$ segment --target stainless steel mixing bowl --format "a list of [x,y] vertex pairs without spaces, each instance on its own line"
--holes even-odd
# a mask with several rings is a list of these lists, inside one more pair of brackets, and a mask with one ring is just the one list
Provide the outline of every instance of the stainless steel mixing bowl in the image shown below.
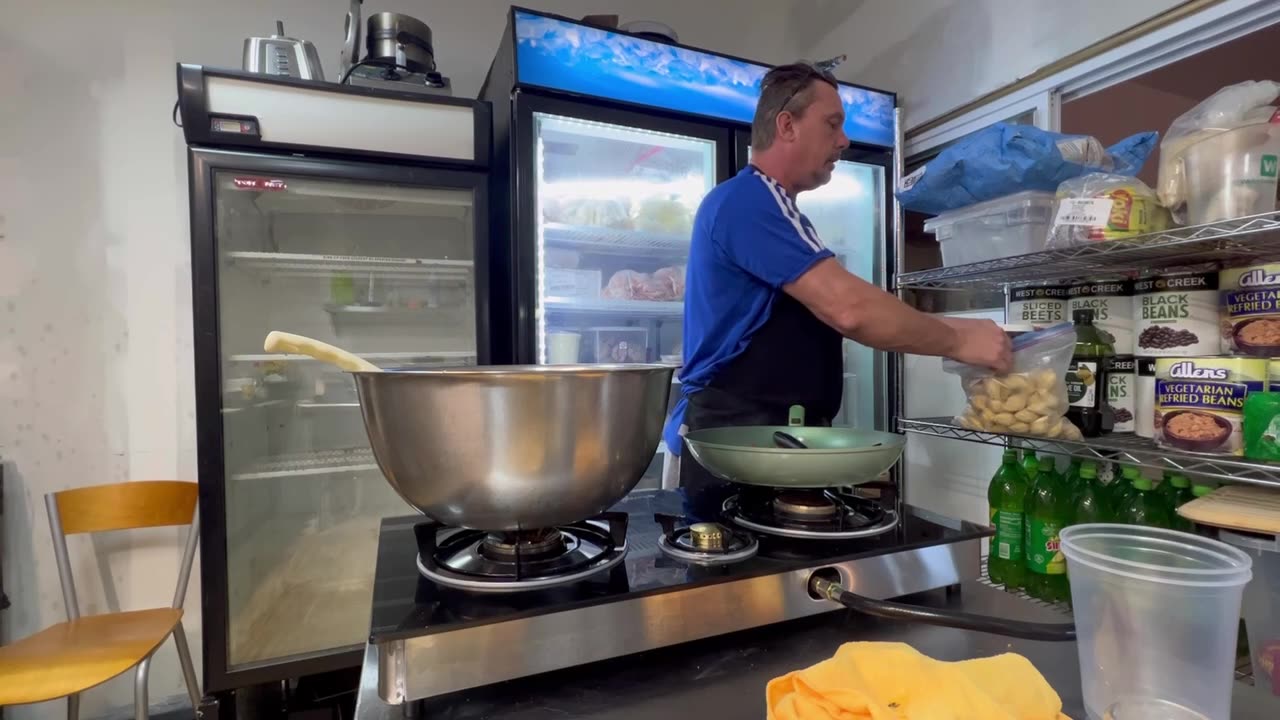
[[579,521],[610,508],[636,485],[655,456],[666,413],[673,367],[656,365],[504,366],[354,373],[370,444],[383,474],[402,498],[431,518],[449,525],[489,531],[506,531],[547,527]]

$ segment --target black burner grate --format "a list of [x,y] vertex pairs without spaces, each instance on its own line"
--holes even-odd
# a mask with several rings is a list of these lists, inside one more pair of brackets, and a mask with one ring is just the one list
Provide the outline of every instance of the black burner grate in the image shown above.
[[[835,489],[779,489],[746,486],[725,508],[729,514],[736,513],[755,524],[768,527],[816,532],[848,532],[876,526],[886,521],[886,513],[880,502]],[[804,512],[789,512],[788,507],[804,508]],[[829,507],[831,512],[821,513],[814,510]]]
[[420,558],[424,565],[437,572],[496,582],[517,582],[575,574],[610,556],[625,546],[627,519],[626,513],[602,513],[594,519],[555,528],[506,534],[451,528],[432,521],[420,523],[414,527]]

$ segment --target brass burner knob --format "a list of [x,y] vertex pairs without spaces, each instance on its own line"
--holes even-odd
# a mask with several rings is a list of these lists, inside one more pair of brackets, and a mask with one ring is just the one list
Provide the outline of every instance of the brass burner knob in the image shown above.
[[688,528],[693,548],[701,550],[720,550],[724,548],[724,528],[715,523],[695,523]]

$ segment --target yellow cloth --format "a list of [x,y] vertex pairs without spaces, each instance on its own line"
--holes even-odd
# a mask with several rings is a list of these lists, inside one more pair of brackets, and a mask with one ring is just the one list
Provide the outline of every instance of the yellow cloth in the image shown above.
[[831,659],[775,679],[767,685],[768,720],[1038,720],[1070,720],[1061,713],[1062,701],[1028,659],[1014,654],[957,662],[942,662],[924,656],[906,644],[861,642],[842,645]]

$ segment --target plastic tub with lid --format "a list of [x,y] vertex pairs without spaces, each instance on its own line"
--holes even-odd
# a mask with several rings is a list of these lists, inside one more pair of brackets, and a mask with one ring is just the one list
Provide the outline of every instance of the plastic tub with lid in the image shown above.
[[1187,147],[1181,157],[1187,192],[1187,223],[1194,225],[1276,211],[1278,160],[1280,153],[1280,124],[1262,123],[1238,128],[1218,134]]
[[954,266],[1037,252],[1044,249],[1052,222],[1055,198],[1052,192],[1025,191],[940,214],[923,224],[925,231],[934,234],[940,246],[944,266]]
[[1178,704],[1214,719],[1229,718],[1242,594],[1251,576],[1251,558],[1238,548],[1201,536],[1166,529],[1112,524],[1083,524],[1067,528],[1060,533],[1060,549],[1066,559],[1078,639],[1078,650],[1085,707],[1090,718],[1101,718],[1115,702],[1130,699],[1150,699]]
[[1225,542],[1241,549],[1253,559],[1254,578],[1245,589],[1243,604],[1243,615],[1248,636],[1255,686],[1275,696],[1280,696],[1280,536],[1249,535],[1221,530],[1218,537]]

